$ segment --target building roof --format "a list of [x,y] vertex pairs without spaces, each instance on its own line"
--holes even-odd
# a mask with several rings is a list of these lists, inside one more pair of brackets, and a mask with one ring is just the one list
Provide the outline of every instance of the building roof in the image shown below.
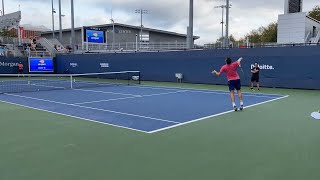
[[42,25],[36,26],[29,24],[23,24],[25,25],[21,25],[19,26],[24,28],[24,30],[34,31],[43,32],[50,31],[50,29]]
[[[144,30],[151,31],[151,32],[155,32],[167,34],[178,36],[187,37],[187,36],[188,35],[184,34],[173,32],[161,30],[149,28],[144,27]],[[125,27],[129,28],[136,29],[140,30],[140,26],[136,26],[123,24],[119,23],[115,23],[114,25],[117,26]],[[101,28],[104,27],[112,27],[113,25],[114,24],[101,24],[103,25],[88,26],[89,27]],[[63,29],[62,31],[64,32],[71,31],[71,28],[67,28],[69,29]],[[49,34],[53,32],[51,31],[47,31],[45,32],[40,33],[42,34]],[[78,27],[74,29],[77,30],[81,30],[82,28],[83,27]],[[201,37],[197,36],[194,36],[194,39],[198,39]],[[55,30],[55,32],[59,32],[59,30]],[[88,27],[87,26],[83,26],[86,27]]]

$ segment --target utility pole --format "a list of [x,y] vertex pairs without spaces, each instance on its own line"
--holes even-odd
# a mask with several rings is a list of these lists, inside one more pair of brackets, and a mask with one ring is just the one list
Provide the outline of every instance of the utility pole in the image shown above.
[[75,37],[74,22],[74,4],[73,0],[71,0],[71,47],[73,51],[75,51],[74,47],[75,48],[74,44],[75,42]]
[[61,43],[62,37],[62,19],[61,4],[61,0],[59,0],[59,39]]
[[143,26],[143,14],[147,14],[150,12],[147,10],[142,9],[138,9],[134,11],[136,12],[135,13],[142,15],[141,16],[140,21],[141,19],[141,28],[140,32],[141,30],[140,35],[140,48],[142,44],[142,40]]
[[192,49],[193,47],[193,0],[190,0],[189,3],[189,25],[187,29],[187,47],[188,49]]
[[56,13],[54,7],[54,5],[53,0],[51,0],[52,6],[52,35],[54,40],[55,36],[55,32],[53,31],[55,31],[54,26],[54,13]]
[[2,0],[2,15],[5,15],[4,8],[4,0]]
[[115,36],[115,22],[114,22],[112,10],[111,11],[111,19],[110,19],[112,23],[113,27],[112,33],[113,37],[112,44],[112,50],[114,50]]
[[229,13],[230,5],[229,0],[226,0],[226,29],[225,42],[225,46],[228,47],[229,47]]
[[222,38],[221,42],[221,46],[224,47],[224,40],[225,42],[224,37],[224,8],[226,8],[226,6],[224,5],[219,5],[221,6],[216,6],[213,8],[221,8],[222,10],[222,19],[220,25],[221,23],[222,29],[222,33],[221,38]]

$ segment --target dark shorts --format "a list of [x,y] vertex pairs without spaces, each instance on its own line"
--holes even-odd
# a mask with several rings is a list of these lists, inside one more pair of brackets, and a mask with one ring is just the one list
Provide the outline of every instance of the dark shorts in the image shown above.
[[23,73],[23,69],[19,69],[18,71],[19,73]]
[[251,78],[251,82],[259,82],[259,76],[252,76]]
[[235,89],[237,90],[241,90],[241,83],[240,79],[236,80],[230,80],[229,83],[229,90],[231,91]]

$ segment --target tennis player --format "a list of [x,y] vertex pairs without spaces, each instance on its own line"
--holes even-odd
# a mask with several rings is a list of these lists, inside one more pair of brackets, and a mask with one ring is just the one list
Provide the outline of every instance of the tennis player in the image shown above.
[[251,70],[252,75],[251,80],[251,90],[254,90],[254,82],[258,83],[257,84],[257,88],[259,92],[260,89],[259,76],[260,69],[259,66],[257,62],[255,62],[254,66]]
[[234,89],[235,90],[236,88],[239,97],[240,103],[240,110],[243,110],[243,105],[244,107],[243,100],[241,89],[241,85],[240,78],[237,72],[237,68],[240,67],[241,67],[241,62],[243,58],[242,57],[237,60],[237,61],[232,63],[232,62],[231,58],[227,58],[226,61],[226,65],[222,66],[222,67],[219,73],[215,70],[211,72],[216,75],[219,76],[223,73],[227,73],[226,74],[228,81],[229,86],[230,94],[231,99],[234,110],[237,111],[238,109],[235,103]]
[[24,76],[23,71],[24,66],[23,65],[20,61],[18,64],[18,77],[19,77],[21,73],[23,77]]

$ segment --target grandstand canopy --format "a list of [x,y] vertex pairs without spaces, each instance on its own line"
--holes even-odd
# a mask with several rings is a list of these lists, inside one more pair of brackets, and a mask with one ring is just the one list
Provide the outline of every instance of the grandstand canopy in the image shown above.
[[0,29],[10,29],[18,26],[21,20],[21,11],[17,11],[17,12],[12,13],[1,16],[0,17]]

